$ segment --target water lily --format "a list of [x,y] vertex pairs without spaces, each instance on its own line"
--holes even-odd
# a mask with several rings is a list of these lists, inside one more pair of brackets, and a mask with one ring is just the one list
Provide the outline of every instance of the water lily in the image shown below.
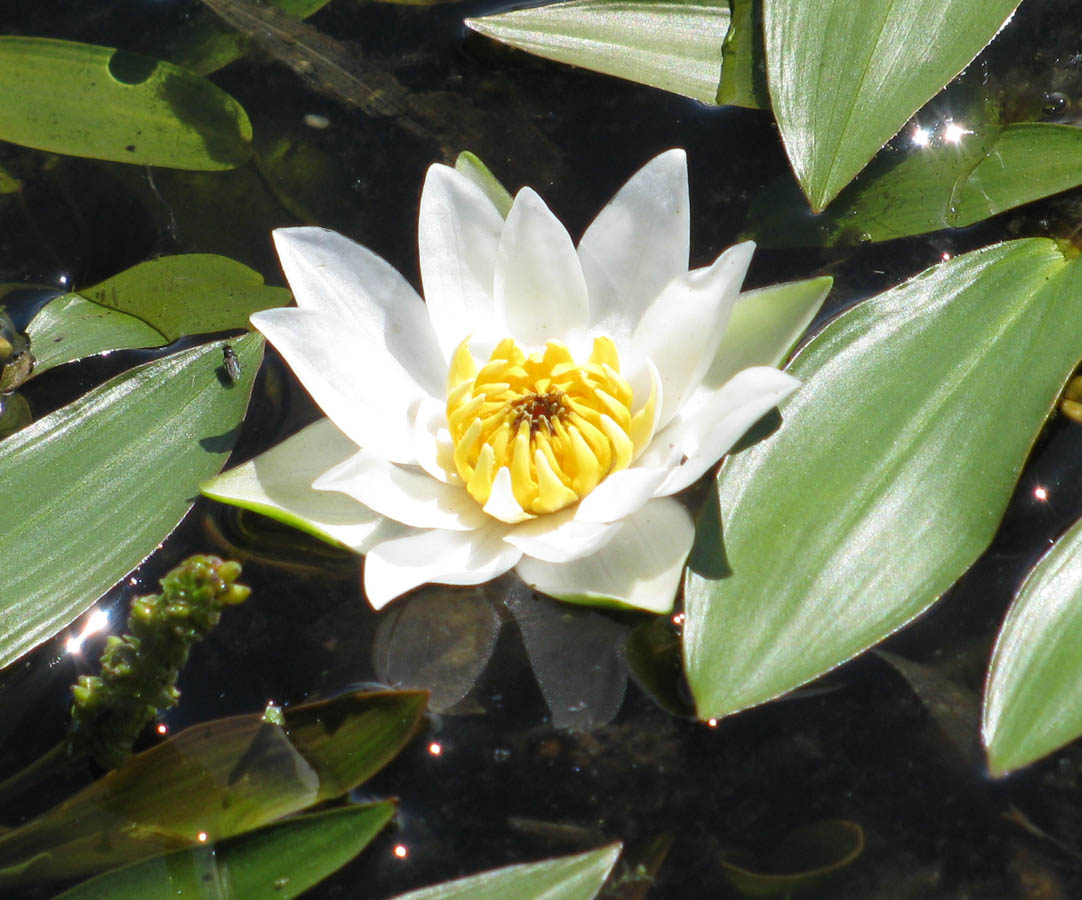
[[389,263],[339,234],[310,227],[276,230],[275,243],[298,307],[258,312],[251,321],[276,347],[328,417],[205,487],[208,495],[259,510],[366,553],[364,580],[367,598],[376,609],[424,582],[476,585],[513,569],[530,587],[566,600],[620,604],[660,612],[670,610],[693,537],[692,519],[675,495],[706,473],[759,418],[799,385],[775,366],[823,297],[819,285],[795,302],[738,293],[754,249],[751,242],[733,246],[704,268],[689,269],[689,195],[685,154],[673,149],[653,159],[622,188],[591,224],[577,246],[535,191],[523,187],[507,210],[483,180],[441,164],[429,168],[420,204],[419,247],[424,301]]

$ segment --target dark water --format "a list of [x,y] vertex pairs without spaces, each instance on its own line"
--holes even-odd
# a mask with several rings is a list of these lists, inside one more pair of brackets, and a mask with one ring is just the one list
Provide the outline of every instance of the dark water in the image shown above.
[[[408,638],[432,623],[492,656],[487,666],[447,663],[427,732],[363,789],[365,797],[399,797],[398,822],[352,864],[306,895],[314,898],[381,897],[460,874],[623,840],[632,864],[672,840],[649,898],[728,897],[719,860],[738,849],[767,854],[790,830],[823,819],[850,819],[865,830],[865,853],[823,896],[845,898],[1068,898],[1082,896],[1082,752],[1073,746],[1003,782],[989,781],[972,746],[974,716],[991,642],[1013,590],[1040,553],[1082,512],[1082,427],[1061,419],[1050,425],[1035,451],[999,537],[970,573],[929,614],[883,646],[919,669],[870,654],[825,677],[813,690],[709,727],[662,712],[626,674],[619,646],[637,617],[562,609],[527,597],[504,581],[469,599],[472,613],[454,614],[466,598],[426,590],[395,613],[373,614],[360,594],[360,560],[268,522],[200,500],[175,535],[105,602],[121,615],[131,594],[154,589],[156,578],[193,551],[240,558],[255,594],[195,650],[181,681],[183,703],[164,718],[173,732],[203,719],[336,693],[351,685],[414,674],[426,661]],[[227,254],[282,282],[268,239],[271,228],[308,221],[334,227],[376,250],[416,283],[416,207],[424,172],[443,153],[440,136],[425,137],[317,94],[288,69],[257,52],[212,77],[246,106],[266,159],[281,142],[315,160],[300,182],[267,164],[212,176],[55,157],[0,143],[0,163],[17,170],[27,184],[19,202],[0,196],[0,282],[59,287],[61,277],[85,286],[155,255],[197,251]],[[750,199],[787,165],[769,115],[740,109],[707,110],[690,101],[513,53],[465,31],[461,19],[493,9],[491,2],[420,7],[336,0],[310,21],[418,94],[446,91],[473,149],[509,187],[535,185],[575,236],[625,179],[654,154],[674,145],[687,148],[691,170],[693,264],[704,263],[740,234]],[[760,252],[752,264],[749,286],[830,272],[836,279],[831,312],[899,282],[941,258],[1008,237],[1069,234],[1082,222],[1082,195],[1073,191],[971,228],[850,249]],[[1017,16],[963,78],[996,96],[1019,117],[1039,117],[1050,90],[1082,105],[1082,5],[1071,0],[1025,0]],[[54,36],[154,52],[201,7],[190,0],[96,3],[6,0],[0,12],[0,32]],[[56,643],[0,674],[0,774],[23,766],[62,734],[70,682],[82,664],[61,656]],[[235,460],[253,456],[319,414],[270,349]],[[25,394],[39,416],[148,354],[128,353],[60,368],[35,382]],[[31,803],[43,807],[64,789],[44,786]],[[17,824],[28,807],[0,812],[3,824]],[[57,886],[42,886],[25,897],[51,897]],[[330,121],[323,130],[304,123],[311,114]],[[1048,488],[1048,503],[1033,499],[1036,484]]]

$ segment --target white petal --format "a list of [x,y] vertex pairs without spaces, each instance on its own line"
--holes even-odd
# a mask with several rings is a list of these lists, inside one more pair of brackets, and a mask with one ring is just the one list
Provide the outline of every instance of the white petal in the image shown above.
[[671,610],[686,558],[692,546],[694,527],[690,516],[679,502],[666,498],[653,500],[623,522],[617,534],[597,553],[563,564],[547,563],[524,557],[515,569],[525,582],[535,589],[555,597],[598,602],[613,602],[662,614]]
[[579,244],[578,251],[589,292],[591,328],[617,338],[630,336],[644,311],[670,281],[688,271],[690,211],[686,153],[678,149],[665,152],[651,160],[626,183],[588,227]]
[[417,462],[429,475],[447,484],[461,485],[462,480],[456,469],[453,458],[454,445],[449,433],[446,416],[446,405],[431,398],[425,397],[417,408],[413,423],[414,452]]
[[655,495],[658,488],[665,482],[677,460],[678,454],[674,453],[669,464],[658,467],[647,467],[637,466],[610,474],[578,504],[575,514],[576,519],[583,522],[614,522],[636,511]]
[[283,269],[299,308],[320,311],[350,326],[368,337],[372,344],[383,347],[426,391],[439,398],[445,397],[446,370],[424,303],[409,283],[387,262],[366,248],[333,231],[312,227],[276,229],[274,239]]
[[345,495],[314,490],[311,485],[316,477],[358,451],[356,445],[339,430],[330,419],[324,418],[310,425],[256,458],[225,472],[200,487],[205,496],[261,513],[326,540],[337,541],[363,554],[376,543],[404,534],[401,527]]
[[610,540],[620,528],[619,523],[601,524],[576,520],[574,507],[556,513],[539,517],[512,530],[504,540],[523,551],[528,556],[543,561],[561,563],[594,553]]
[[661,376],[664,394],[659,424],[663,428],[703,378],[720,342],[754,249],[754,243],[746,242],[727,249],[710,267],[693,271],[670,282],[642,316],[632,339],[637,348],[654,362]]
[[573,334],[585,332],[589,319],[588,296],[580,262],[569,235],[538,195],[531,188],[523,188],[516,197],[503,231],[496,261],[494,292],[497,310],[506,323],[509,334],[525,344],[540,348],[549,339],[564,339]]
[[466,177],[446,165],[434,165],[429,168],[420,202],[418,237],[421,275],[430,318],[445,361],[449,362],[454,351],[464,338],[472,334],[480,336],[487,328],[507,332],[495,318],[493,290],[496,253],[505,221],[483,191]]
[[474,530],[486,524],[486,518],[476,502],[462,486],[448,485],[434,479],[420,470],[402,468],[362,449],[315,480],[313,487],[317,490],[338,491],[346,494],[383,515],[414,528],[437,528],[459,531]]
[[505,525],[474,532],[428,531],[382,543],[370,550],[365,560],[364,585],[369,602],[376,609],[380,609],[392,600],[415,587],[430,582],[454,585],[475,585],[491,580],[512,568],[521,557],[521,551],[503,541]]
[[265,310],[251,315],[251,322],[274,344],[317,403],[344,433],[360,446],[393,461],[406,463],[413,462],[412,413],[427,394],[399,363],[382,348],[371,344],[366,336],[326,314],[317,311],[285,308]]
[[800,385],[798,379],[771,367],[752,367],[739,373],[694,410],[684,411],[655,437],[650,447],[641,459],[646,465],[677,449],[687,460],[675,468],[656,493],[658,497],[676,493],[696,481],[736,443],[754,423]]

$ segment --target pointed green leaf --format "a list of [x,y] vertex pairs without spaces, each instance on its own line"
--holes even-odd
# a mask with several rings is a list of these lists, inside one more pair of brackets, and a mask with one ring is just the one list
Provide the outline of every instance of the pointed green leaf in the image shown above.
[[0,139],[51,152],[96,159],[197,170],[224,170],[243,164],[250,156],[251,124],[239,103],[208,81],[174,65],[121,50],[47,38],[0,35]]
[[208,884],[213,884],[214,896],[240,898],[247,900],[292,900],[351,860],[364,849],[394,815],[394,803],[388,802],[352,807],[294,818],[211,846],[202,846],[157,856],[105,873],[62,893],[54,900],[150,900],[183,896],[208,897]]
[[771,100],[790,162],[813,210],[821,211],[923,104],[955,77],[987,45],[1021,0],[860,0],[764,0],[764,40]]
[[229,838],[348,792],[386,765],[413,736],[424,712],[427,694],[420,691],[391,691],[375,693],[358,693],[284,709],[284,726],[265,721],[262,714],[236,716],[197,725],[138,755],[67,800],[20,827],[0,835],[0,886],[80,876],[166,851]]
[[596,897],[619,855],[621,844],[614,844],[582,854],[556,858],[534,863],[515,865],[431,886],[396,896],[393,900],[513,900],[591,900]]
[[229,453],[245,411],[263,349],[262,337],[252,334],[232,343],[243,365],[240,381],[231,385],[223,374],[221,341],[183,351],[123,373],[79,399],[0,442],[0,497],[10,498],[0,509],[0,668],[62,629],[152,552],[189,509],[202,481],[219,470]]
[[548,59],[577,66],[680,94],[710,104],[716,104],[722,69],[722,46],[729,28],[730,11],[724,0],[574,0],[466,20],[467,27],[498,41]]
[[731,0],[732,13],[730,27],[724,41],[722,75],[716,101],[720,105],[733,105],[758,109],[770,109],[770,102],[766,78],[765,57],[762,36],[762,0]]
[[232,259],[212,254],[182,254],[145,261],[96,285],[59,297],[43,307],[27,327],[35,360],[35,376],[59,364],[107,350],[160,346],[186,335],[247,328],[249,315],[257,310],[286,305],[292,300],[288,289],[265,286],[261,274]]
[[1030,448],[1078,358],[1082,344],[1082,265],[1068,264],[1050,240],[1027,240],[1000,244],[953,259],[845,312],[808,344],[789,368],[805,384],[781,405],[782,424],[770,437],[728,459],[717,477],[716,507],[704,513],[686,582],[685,667],[700,717],[721,717],[777,697],[857,655],[918,615],[958,578],[990,542]]
[[990,126],[961,136],[957,144],[940,142],[913,150],[901,163],[884,156],[876,160],[823,214],[810,218],[805,201],[788,179],[769,186],[753,203],[748,230],[763,246],[780,247],[844,244],[886,240],[951,227],[965,227],[1003,211],[1082,184],[1082,128],[1048,123],[1018,123],[1004,127]]
[[984,700],[981,731],[992,775],[999,776],[1022,767],[1050,753],[1082,735],[1082,657],[1079,653],[1079,636],[1082,632],[1082,521],[1078,522],[1051,548],[1028,575],[1010,609],[1000,631],[990,665]]

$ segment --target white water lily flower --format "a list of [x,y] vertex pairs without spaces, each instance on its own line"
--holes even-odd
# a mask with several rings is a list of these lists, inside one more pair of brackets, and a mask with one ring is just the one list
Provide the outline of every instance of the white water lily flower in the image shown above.
[[650,161],[604,207],[576,247],[564,228],[532,188],[521,189],[505,218],[477,181],[444,164],[430,167],[420,202],[419,245],[424,301],[395,269],[368,250],[331,231],[305,227],[275,231],[276,246],[298,307],[257,312],[251,321],[275,345],[328,417],[251,463],[226,473],[205,489],[212,496],[273,514],[365,553],[364,590],[376,609],[424,582],[473,586],[513,569],[529,586],[553,596],[585,602],[612,602],[657,612],[670,611],[693,536],[693,521],[672,495],[699,479],[760,418],[799,384],[794,378],[763,362],[777,362],[825,293],[766,326],[748,303],[738,345],[723,339],[754,245],[734,245],[706,267],[689,271],[689,199],[685,153],[674,149]]

